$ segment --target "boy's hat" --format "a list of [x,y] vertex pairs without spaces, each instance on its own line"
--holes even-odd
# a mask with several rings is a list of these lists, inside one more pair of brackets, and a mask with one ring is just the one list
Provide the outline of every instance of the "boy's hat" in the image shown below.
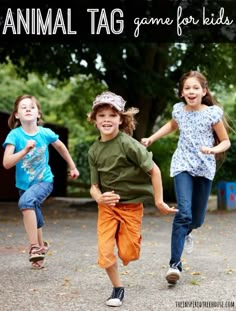
[[116,110],[120,111],[124,111],[125,104],[126,102],[121,96],[117,95],[116,94],[109,91],[105,91],[99,95],[98,94],[93,102],[93,109],[98,106],[104,104],[109,104],[113,106]]

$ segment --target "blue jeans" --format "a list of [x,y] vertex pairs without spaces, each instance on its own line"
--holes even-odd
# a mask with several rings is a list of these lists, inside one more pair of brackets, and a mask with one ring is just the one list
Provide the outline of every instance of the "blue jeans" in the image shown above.
[[18,202],[18,205],[21,211],[25,209],[34,209],[36,214],[37,224],[37,228],[41,228],[44,224],[43,213],[42,215],[41,205],[44,200],[49,196],[53,189],[53,183],[51,182],[41,182],[34,184],[27,189],[28,190],[23,190],[19,189],[19,192],[20,198]]
[[177,208],[180,210],[176,214],[174,219],[172,228],[171,247],[171,253],[170,266],[176,266],[182,272],[181,256],[183,251],[185,241],[185,237],[194,229],[198,228],[203,224],[206,212],[207,205],[209,196],[211,191],[212,181],[206,178],[202,177],[192,176],[186,172],[182,172],[174,177],[174,184],[177,203]]

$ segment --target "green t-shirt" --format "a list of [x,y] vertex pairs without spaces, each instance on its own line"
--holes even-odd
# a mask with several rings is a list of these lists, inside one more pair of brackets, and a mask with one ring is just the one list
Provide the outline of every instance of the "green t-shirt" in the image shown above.
[[153,166],[152,153],[147,151],[147,149],[139,142],[130,136],[120,131],[118,135],[114,139],[104,142],[97,140],[90,148],[88,154],[91,177],[91,184],[98,184],[102,192],[105,192],[114,190],[121,198],[120,202],[143,202],[153,196],[153,189],[149,172]]

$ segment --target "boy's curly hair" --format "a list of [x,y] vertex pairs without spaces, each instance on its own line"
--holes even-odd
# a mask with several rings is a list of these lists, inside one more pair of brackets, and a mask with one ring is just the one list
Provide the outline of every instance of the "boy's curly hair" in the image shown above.
[[118,111],[112,105],[105,103],[106,104],[102,104],[96,107],[90,112],[89,112],[87,116],[88,116],[87,120],[92,123],[95,124],[96,116],[97,112],[101,109],[108,106],[109,107],[113,110],[120,115],[122,122],[120,125],[119,129],[129,135],[132,136],[134,131],[136,127],[137,122],[135,118],[135,116],[139,111],[139,109],[135,107],[132,107],[128,109],[125,111]]

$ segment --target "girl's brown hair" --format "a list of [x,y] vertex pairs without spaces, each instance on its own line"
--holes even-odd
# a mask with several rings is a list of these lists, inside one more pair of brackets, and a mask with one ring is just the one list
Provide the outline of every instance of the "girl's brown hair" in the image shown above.
[[88,121],[92,123],[95,123],[96,119],[96,115],[99,109],[108,106],[114,110],[114,111],[120,115],[122,122],[120,125],[119,129],[127,134],[131,136],[133,135],[133,131],[135,130],[137,122],[136,121],[135,116],[139,111],[139,109],[134,107],[132,107],[125,111],[117,111],[112,105],[108,104],[102,104],[94,108],[92,112],[88,113]]
[[38,100],[33,96],[26,94],[25,94],[17,97],[14,103],[14,107],[13,111],[10,115],[9,119],[8,120],[8,125],[10,129],[12,129],[20,126],[21,125],[20,120],[15,117],[16,112],[17,114],[19,104],[22,100],[28,98],[32,100],[36,105],[38,109],[39,113],[39,117],[37,121],[37,125],[39,125],[43,124],[43,118],[42,113],[41,106]]

